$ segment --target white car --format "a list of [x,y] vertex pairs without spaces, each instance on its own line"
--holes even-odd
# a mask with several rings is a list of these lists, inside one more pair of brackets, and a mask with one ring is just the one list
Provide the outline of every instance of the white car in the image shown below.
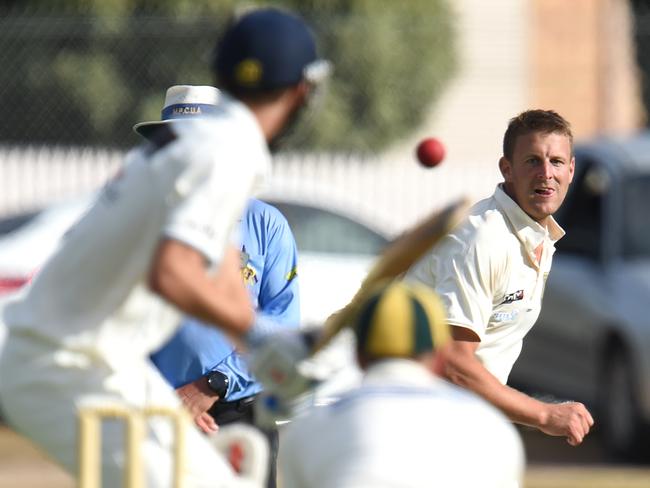
[[61,237],[69,227],[73,224],[88,207],[92,201],[91,197],[86,196],[56,204],[42,210],[18,215],[0,220],[0,295],[14,291],[30,280],[33,274],[55,250]]
[[278,209],[287,219],[297,242],[299,264],[298,269],[299,277],[302,320],[304,324],[319,324],[334,311],[346,305],[358,289],[369,268],[378,254],[388,243],[386,237],[364,225],[342,214],[322,208],[302,204],[265,200]]

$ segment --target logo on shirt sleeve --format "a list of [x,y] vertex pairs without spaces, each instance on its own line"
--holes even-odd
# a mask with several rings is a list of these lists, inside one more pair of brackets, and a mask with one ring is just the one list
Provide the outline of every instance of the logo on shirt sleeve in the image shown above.
[[500,305],[510,303],[521,300],[524,298],[524,290],[518,290],[518,291],[508,294],[505,296],[503,301]]
[[286,281],[289,282],[293,280],[297,275],[297,268],[295,267],[293,267],[285,276]]
[[496,323],[509,322],[513,322],[518,318],[519,314],[518,310],[514,310],[510,311],[495,312],[492,316],[492,320]]

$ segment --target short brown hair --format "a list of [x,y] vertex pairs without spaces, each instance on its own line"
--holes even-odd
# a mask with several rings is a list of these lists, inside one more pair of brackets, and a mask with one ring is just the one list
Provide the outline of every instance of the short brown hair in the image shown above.
[[515,144],[518,137],[524,135],[534,132],[540,132],[545,134],[556,133],[561,134],[568,137],[571,145],[571,151],[573,154],[573,135],[571,129],[570,123],[556,112],[552,110],[531,109],[523,112],[510,120],[503,141],[503,156],[510,161],[512,160]]

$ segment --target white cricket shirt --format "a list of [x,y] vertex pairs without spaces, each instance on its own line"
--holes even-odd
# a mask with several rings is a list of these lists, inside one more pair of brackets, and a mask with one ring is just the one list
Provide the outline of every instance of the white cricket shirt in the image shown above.
[[180,319],[178,310],[148,290],[146,280],[153,254],[161,237],[166,236],[187,243],[201,252],[213,266],[219,262],[233,227],[252,191],[259,185],[270,169],[270,154],[256,119],[244,105],[224,96],[215,117],[197,119],[172,126],[178,138],[156,151],[149,147],[137,148],[129,153],[122,172],[103,189],[96,203],[64,237],[59,248],[17,300],[4,307],[3,321],[22,336],[50,343],[54,347],[85,353],[113,365],[123,364],[133,358],[140,360],[162,344],[172,333]]
[[434,376],[415,361],[400,359],[390,359],[375,364],[368,369],[361,387],[344,394],[338,402],[322,407],[315,407],[289,424],[280,432],[279,475],[284,488],[374,488],[378,487],[513,488],[522,480],[524,455],[521,439],[512,424],[496,409],[474,394]]
[[[545,282],[551,267],[554,244],[565,233],[552,217],[547,228],[534,221],[498,185],[492,197],[479,202],[471,209],[469,217],[448,235],[408,272],[406,279],[421,282],[433,288],[440,296],[448,311],[448,321],[451,325],[469,328],[477,334],[481,341],[476,353],[486,368],[505,384],[513,366],[520,353],[524,337],[533,326],[540,312]],[[540,245],[543,249],[540,263],[536,262],[535,251]]]

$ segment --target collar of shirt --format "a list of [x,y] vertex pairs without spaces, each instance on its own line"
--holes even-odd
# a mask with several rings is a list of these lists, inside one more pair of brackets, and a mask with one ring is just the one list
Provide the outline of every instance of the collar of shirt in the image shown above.
[[503,211],[519,239],[524,245],[528,254],[534,254],[536,249],[548,239],[554,244],[565,235],[565,232],[559,225],[552,216],[549,219],[548,227],[544,227],[529,216],[504,192],[502,184],[498,184],[496,189],[494,195],[496,201]]
[[416,361],[408,359],[396,358],[390,358],[375,362],[367,368],[363,381],[363,385],[374,386],[398,383],[402,385],[423,386],[430,386],[440,380],[431,372]]

